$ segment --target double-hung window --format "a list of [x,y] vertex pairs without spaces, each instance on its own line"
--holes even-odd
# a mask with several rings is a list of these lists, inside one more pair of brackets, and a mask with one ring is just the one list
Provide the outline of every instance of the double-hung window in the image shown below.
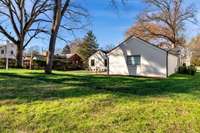
[[136,66],[141,64],[141,56],[139,55],[130,55],[132,56],[127,56],[127,64],[132,66]]
[[95,60],[93,58],[91,61],[91,66],[95,66]]
[[104,66],[107,67],[108,65],[108,60],[106,59],[104,59]]
[[1,54],[4,54],[5,53],[4,50],[1,50]]

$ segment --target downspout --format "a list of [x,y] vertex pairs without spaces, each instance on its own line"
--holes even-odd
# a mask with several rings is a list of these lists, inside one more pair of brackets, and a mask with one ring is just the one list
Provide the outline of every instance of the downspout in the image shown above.
[[168,74],[168,66],[169,68],[168,63],[168,57],[169,51],[167,51],[166,56],[166,77],[170,76]]
[[8,70],[9,65],[8,52],[8,44],[6,44],[5,47],[5,52],[6,64],[6,70]]
[[109,67],[109,59],[108,55],[106,55],[107,57],[107,75],[110,75],[110,73],[109,70],[110,72]]

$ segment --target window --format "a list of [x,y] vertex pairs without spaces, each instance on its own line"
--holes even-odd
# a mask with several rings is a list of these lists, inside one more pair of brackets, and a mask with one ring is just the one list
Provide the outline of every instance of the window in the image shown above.
[[95,66],[95,60],[93,58],[91,61],[91,66]]
[[4,50],[1,50],[1,54],[4,54]]
[[139,55],[131,55],[133,56],[128,56],[127,59],[127,64],[130,65],[137,66],[135,65],[140,65],[141,61],[141,56]]
[[15,52],[11,51],[11,55],[15,54],[13,53]]
[[108,64],[108,60],[106,58],[104,61],[104,65],[106,68]]

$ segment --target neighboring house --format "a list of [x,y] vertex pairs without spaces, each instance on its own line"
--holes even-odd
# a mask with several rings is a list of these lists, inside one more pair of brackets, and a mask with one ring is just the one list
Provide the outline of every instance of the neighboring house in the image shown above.
[[[67,55],[61,54],[56,54],[55,56],[54,54],[53,65],[53,69],[58,70],[79,70],[83,68],[83,62],[81,57],[77,54],[65,54]],[[32,55],[25,55],[23,60],[24,62],[24,67],[26,68],[30,68],[30,65],[32,65],[31,69],[41,69],[45,67],[47,55],[48,55],[47,52],[43,52],[42,54],[37,54],[30,56]]]
[[79,70],[83,69],[83,62],[81,57],[77,54],[56,54],[58,55],[54,55],[53,68],[56,70]]
[[[25,55],[23,59],[23,67],[27,69],[29,68],[36,69],[42,69],[45,65],[46,61],[46,57],[42,55],[31,55],[33,56],[29,55]],[[29,66],[32,65],[31,67]]]
[[0,45],[0,58],[3,59],[7,58],[10,59],[16,59],[17,51],[17,46],[15,44],[8,42],[6,42],[8,43],[4,45]]
[[[99,51],[93,55],[89,58],[89,62],[90,68],[106,69],[109,75],[131,75],[135,76],[156,77],[160,77],[164,78],[169,76],[176,72],[180,63],[179,57],[178,54],[161,48],[145,41],[140,38],[133,36],[131,36],[123,42],[113,49],[107,53],[104,53]],[[109,60],[108,61],[108,66],[102,65],[105,59]],[[100,61],[101,65],[98,65]]]
[[179,62],[182,66],[185,62],[186,66],[190,66],[191,64],[192,52],[189,48],[185,48],[180,46],[175,48],[174,48],[170,50],[170,51],[174,53],[178,53],[179,58]]
[[66,54],[67,61],[71,64],[75,65],[79,65],[82,66],[83,64],[82,58],[77,54]]
[[[27,61],[30,62],[30,60],[36,60],[42,61],[46,61],[46,57],[42,55],[37,55],[29,56],[31,55],[26,55],[25,57],[24,55],[23,61]],[[31,58],[32,58],[33,59],[31,59]]]
[[103,72],[107,71],[108,63],[108,58],[106,52],[101,50],[99,50],[91,56],[89,58],[89,70],[95,72]]
[[66,56],[69,70],[70,69],[75,69],[76,70],[84,68],[83,67],[83,61],[81,57],[77,54],[66,54]]
[[185,62],[186,66],[190,66],[191,64],[191,60],[193,52],[187,47],[179,46],[178,46],[174,48],[174,46],[169,46],[169,44],[165,43],[167,44],[161,43],[163,44],[158,45],[159,47],[166,50],[172,52],[170,53],[178,54],[179,58],[179,62],[180,64],[184,64]]

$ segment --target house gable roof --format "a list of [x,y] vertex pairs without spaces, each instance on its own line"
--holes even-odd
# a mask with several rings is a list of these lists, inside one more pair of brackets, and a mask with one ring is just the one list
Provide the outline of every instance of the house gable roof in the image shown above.
[[14,47],[12,46],[16,47],[16,45],[12,43],[8,43],[6,44],[0,44],[0,48],[7,47],[5,46],[9,46]]
[[94,55],[98,52],[104,53],[106,56],[108,52],[107,52],[103,50],[99,50],[101,49],[98,50],[93,54],[89,57],[88,58],[88,59]]
[[136,38],[146,43],[155,47],[159,49],[167,52],[167,50],[161,48],[143,39],[135,36],[133,35],[131,36],[130,36],[127,38],[122,42],[108,52],[109,53],[116,49],[117,48],[121,45],[122,45],[128,41],[133,38]]
[[[109,53],[107,51],[99,49],[99,50],[96,51],[99,52],[99,51],[106,54]],[[96,53],[96,52],[95,51],[95,53]]]
[[76,57],[80,58],[81,60],[81,58],[78,54],[74,53],[75,54],[66,54],[66,58],[69,59]]
[[139,37],[133,35],[131,36],[130,36],[122,42],[115,47],[106,53],[108,54],[114,50],[128,41],[133,38],[135,38],[140,40],[146,43],[147,44],[152,46],[156,48],[166,52],[173,55],[178,55],[174,53],[169,50],[166,50],[159,47],[155,45],[154,44],[147,41]]

